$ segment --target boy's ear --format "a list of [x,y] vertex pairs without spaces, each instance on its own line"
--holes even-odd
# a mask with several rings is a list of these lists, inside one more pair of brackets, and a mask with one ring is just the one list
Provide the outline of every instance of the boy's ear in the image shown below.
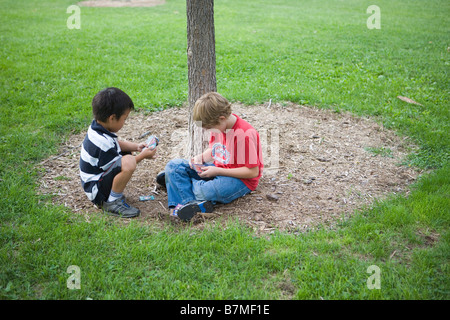
[[117,120],[117,118],[115,114],[110,115],[107,119],[109,121]]

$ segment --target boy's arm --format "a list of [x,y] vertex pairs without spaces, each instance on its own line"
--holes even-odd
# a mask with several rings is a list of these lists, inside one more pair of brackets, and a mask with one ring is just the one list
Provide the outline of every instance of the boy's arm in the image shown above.
[[127,141],[119,141],[119,145],[122,151],[125,152],[130,152],[139,151],[139,144]]
[[202,153],[198,155],[193,158],[195,164],[201,164],[214,161],[211,155],[211,148],[208,148]]
[[206,163],[211,162],[215,159],[213,159],[211,153],[212,155],[212,150],[213,149],[209,148],[203,152],[202,155],[203,159],[203,163]]
[[139,144],[127,141],[119,141],[119,145],[122,151],[127,152],[131,152],[138,151],[142,152],[135,156],[136,162],[137,163],[141,162],[144,159],[149,159],[154,157],[156,152],[156,148],[151,150],[147,148],[148,149],[141,150],[144,146],[144,144]]
[[203,178],[211,178],[217,176],[225,176],[237,178],[242,179],[248,179],[255,178],[259,176],[259,168],[258,166],[250,168],[246,167],[233,168],[229,169],[211,166],[203,167],[202,168],[204,171],[198,175]]
[[156,148],[153,149],[147,148],[142,151],[142,152],[135,156],[136,162],[137,163],[141,162],[144,159],[151,159],[157,157],[155,156],[156,152]]

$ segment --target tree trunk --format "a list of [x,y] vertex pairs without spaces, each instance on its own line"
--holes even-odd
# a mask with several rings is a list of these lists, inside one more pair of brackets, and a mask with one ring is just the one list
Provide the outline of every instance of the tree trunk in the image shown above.
[[202,138],[203,132],[201,128],[196,126],[192,118],[192,111],[196,101],[199,97],[208,92],[213,92],[217,91],[216,82],[215,40],[214,21],[214,0],[186,0],[187,8],[187,47],[188,69],[189,97],[188,95],[189,109],[189,142],[187,152],[189,158],[202,152]]

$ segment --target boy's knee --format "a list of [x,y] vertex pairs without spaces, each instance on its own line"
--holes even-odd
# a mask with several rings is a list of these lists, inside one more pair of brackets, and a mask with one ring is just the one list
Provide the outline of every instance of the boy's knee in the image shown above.
[[202,189],[204,189],[200,183],[198,184],[194,183],[193,185],[193,189],[192,190],[194,195],[196,199],[197,200],[201,201],[212,200],[212,197],[208,195],[205,195],[205,190]]
[[169,161],[166,165],[165,170],[166,174],[174,171],[181,166],[185,165],[185,164],[189,165],[188,164],[187,160],[183,159],[176,159]]
[[134,156],[128,155],[122,157],[122,161],[121,165],[123,173],[124,172],[129,172],[133,173],[135,170],[137,166],[136,160]]

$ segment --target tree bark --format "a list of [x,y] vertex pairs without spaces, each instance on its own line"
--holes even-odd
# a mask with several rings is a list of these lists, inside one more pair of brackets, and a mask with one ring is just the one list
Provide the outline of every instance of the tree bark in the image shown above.
[[187,155],[189,158],[202,152],[202,142],[203,132],[201,128],[196,126],[192,118],[192,111],[197,99],[207,92],[213,92],[217,91],[216,82],[215,40],[214,21],[214,0],[186,0],[187,8],[187,49],[188,71],[189,97],[188,95],[189,109],[189,119],[188,123],[189,129],[189,141],[187,151]]

